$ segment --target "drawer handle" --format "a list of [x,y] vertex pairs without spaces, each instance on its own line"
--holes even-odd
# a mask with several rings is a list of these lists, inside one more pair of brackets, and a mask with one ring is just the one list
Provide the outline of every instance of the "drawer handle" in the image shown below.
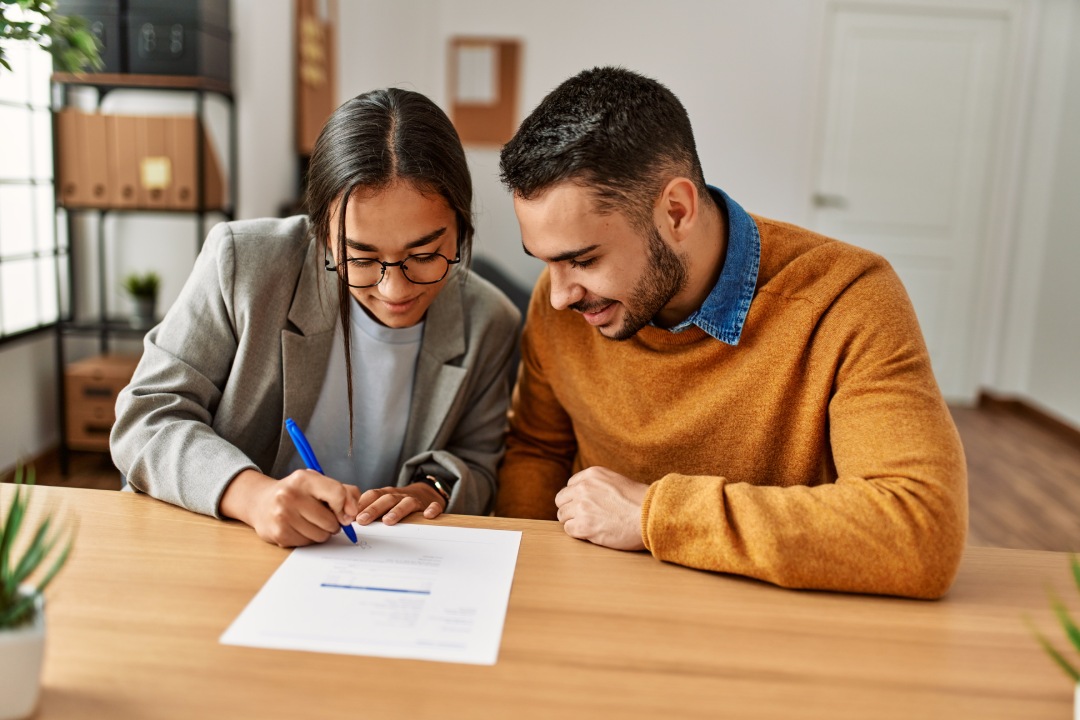
[[105,425],[88,423],[84,423],[83,429],[86,435],[108,435],[111,431],[111,425]]
[[86,397],[111,397],[113,393],[111,388],[103,387],[85,387],[83,393]]

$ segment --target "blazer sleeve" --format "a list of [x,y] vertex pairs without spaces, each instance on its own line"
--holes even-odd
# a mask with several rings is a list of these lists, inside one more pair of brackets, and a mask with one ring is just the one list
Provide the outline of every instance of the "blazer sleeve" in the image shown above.
[[235,256],[230,226],[221,223],[212,230],[179,297],[160,324],[145,335],[143,356],[130,383],[118,396],[110,444],[114,462],[132,488],[196,512],[218,516],[218,503],[229,482],[241,471],[258,466],[238,448],[215,433],[211,425],[238,347],[233,291]]

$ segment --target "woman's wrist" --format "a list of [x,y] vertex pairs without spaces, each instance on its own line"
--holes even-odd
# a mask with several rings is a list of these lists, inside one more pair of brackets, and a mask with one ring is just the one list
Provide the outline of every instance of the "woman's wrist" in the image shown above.
[[255,509],[259,497],[274,480],[253,469],[246,469],[237,474],[230,482],[226,488],[219,503],[220,514],[226,517],[239,520],[254,528],[252,513]]
[[446,483],[433,475],[430,474],[426,475],[418,475],[414,478],[414,482],[425,484],[434,489],[444,501],[444,508],[449,505],[450,497],[450,488],[447,487]]

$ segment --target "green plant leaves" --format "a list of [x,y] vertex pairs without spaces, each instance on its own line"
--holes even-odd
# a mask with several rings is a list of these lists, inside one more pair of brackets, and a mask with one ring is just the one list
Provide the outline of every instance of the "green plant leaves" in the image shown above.
[[[14,541],[19,531],[26,507],[22,494],[22,487],[16,487],[15,493],[8,510],[0,535],[0,580],[8,576],[8,569]],[[16,470],[16,484],[20,486],[22,477],[21,467]]]
[[[1068,639],[1075,650],[1080,654],[1080,628],[1072,618],[1062,601],[1053,592],[1048,590],[1051,602],[1051,606]],[[1074,683],[1080,684],[1080,671],[1065,658],[1037,629],[1029,618],[1025,616],[1025,620],[1036,639],[1051,658],[1057,664],[1071,677]],[[1080,561],[1075,554],[1070,554],[1070,564],[1074,581],[1080,591]]]
[[[100,57],[100,44],[95,36],[90,32],[89,25],[83,17],[59,15],[55,0],[0,0],[0,40],[23,40],[33,42],[52,54],[59,68],[76,74],[86,69],[100,70],[104,65]],[[11,71],[11,66],[0,51],[0,65]]]
[[1080,631],[1064,606],[1058,598],[1052,596],[1052,606],[1057,616],[1060,623],[1064,629],[1068,638],[1076,650],[1080,653]]
[[130,274],[124,278],[122,285],[123,289],[134,297],[140,297],[151,298],[156,297],[160,282],[160,276],[155,272],[149,271],[143,274],[135,273]]
[[1039,643],[1047,653],[1072,679],[1074,683],[1080,683],[1080,672],[1069,663],[1061,654],[1034,626],[1030,619],[1026,617],[1029,627]]
[[[14,493],[6,513],[0,517],[0,629],[14,627],[30,621],[33,616],[35,598],[43,592],[67,561],[74,541],[76,526],[72,523],[59,523],[51,515],[42,519],[35,529],[29,543],[20,555],[16,556],[14,548],[20,532],[23,528],[29,501],[28,485],[33,485],[35,478],[32,470],[25,474],[21,465],[16,468]],[[47,567],[36,585],[29,580],[35,573]],[[62,542],[62,548],[57,554],[56,549]],[[26,592],[20,593],[20,588],[26,588]]]

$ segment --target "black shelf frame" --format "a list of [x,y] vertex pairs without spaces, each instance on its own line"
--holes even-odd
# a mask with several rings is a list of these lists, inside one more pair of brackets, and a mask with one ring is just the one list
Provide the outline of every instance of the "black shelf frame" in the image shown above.
[[[230,86],[217,80],[198,77],[106,74],[79,74],[56,73],[51,77],[50,97],[53,115],[53,177],[59,178],[58,135],[55,112],[69,104],[69,88],[88,87],[97,90],[96,108],[100,109],[103,100],[110,91],[122,89],[178,92],[194,94],[195,108],[193,115],[198,121],[195,147],[196,209],[66,207],[60,203],[59,183],[55,184],[54,232],[59,232],[62,209],[67,233],[67,279],[64,283],[57,264],[57,299],[59,316],[55,326],[55,352],[57,367],[57,402],[60,427],[58,452],[61,474],[67,477],[70,467],[71,450],[67,438],[67,418],[65,338],[73,336],[97,336],[101,353],[108,353],[113,336],[138,340],[157,323],[136,324],[130,318],[110,316],[107,311],[107,293],[105,281],[105,219],[110,215],[136,214],[194,216],[196,222],[195,241],[196,253],[201,251],[205,236],[205,222],[207,214],[220,214],[227,220],[235,219],[238,185],[238,141],[236,100]],[[205,153],[204,133],[198,129],[204,123],[206,96],[213,94],[225,100],[229,115],[228,206],[223,208],[205,207],[204,157]],[[87,214],[96,214],[97,222],[95,267],[98,281],[97,313],[94,319],[77,319],[77,278],[75,270],[75,217]],[[65,286],[68,294],[66,310],[62,299]]]

